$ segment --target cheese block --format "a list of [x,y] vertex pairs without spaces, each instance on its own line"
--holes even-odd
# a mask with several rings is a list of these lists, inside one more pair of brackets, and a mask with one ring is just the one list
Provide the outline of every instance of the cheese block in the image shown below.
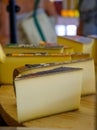
[[0,62],[3,63],[5,61],[6,57],[6,56],[3,49],[2,45],[0,43]]
[[92,54],[93,52],[94,40],[92,38],[81,36],[67,36],[61,37],[63,36],[58,36],[57,39],[58,44],[61,44],[71,46],[73,47],[74,51],[75,52],[79,53],[80,52],[86,53],[90,53],[92,57],[94,55]]
[[15,77],[14,82],[15,91],[16,99],[17,111],[18,121],[19,123],[33,119],[34,119],[55,114],[68,111],[79,109],[80,105],[81,93],[82,80],[83,70],[79,68],[63,67],[56,67],[56,68],[38,72],[34,73],[31,73],[27,75],[24,75]]
[[91,37],[90,38],[94,39],[93,54],[93,56],[95,64],[97,65],[97,35],[90,35],[87,37]]
[[4,64],[0,64],[0,84],[12,84],[13,82],[13,70],[17,67],[22,66],[26,64],[33,64],[42,63],[55,62],[59,62],[70,61],[71,59],[71,55],[59,54],[46,54],[42,53],[44,54],[40,53],[11,53],[13,54],[9,54],[6,56],[6,60]]
[[49,53],[50,54],[55,53],[59,54],[58,53],[70,54],[75,52],[74,51],[72,47],[63,45],[59,45],[55,44],[57,45],[52,45],[38,46],[34,47],[36,46],[26,45],[17,45],[19,44],[15,45],[10,45],[12,44],[9,45],[4,47],[4,50],[6,54],[9,53],[25,53],[40,52]]
[[31,73],[34,73],[38,71],[47,70],[51,68],[55,68],[56,66],[61,67],[61,66],[68,67],[72,67],[83,68],[83,74],[82,89],[82,93],[81,91],[82,96],[86,95],[95,94],[96,92],[95,76],[94,60],[90,58],[88,59],[84,59],[72,61],[66,62],[53,63],[43,64],[36,64],[28,65],[26,64],[25,66],[19,67],[14,70],[14,72],[13,76],[15,77],[17,75],[23,75]]
[[[51,54],[52,53],[63,53],[64,51],[64,46],[62,45],[48,46],[38,46],[24,45],[17,45],[19,44],[15,45],[10,45],[12,44],[9,45],[4,47],[4,50],[6,54],[9,53],[29,53],[42,52]],[[67,49],[66,47],[67,51],[71,50],[71,47],[69,50],[69,46]]]

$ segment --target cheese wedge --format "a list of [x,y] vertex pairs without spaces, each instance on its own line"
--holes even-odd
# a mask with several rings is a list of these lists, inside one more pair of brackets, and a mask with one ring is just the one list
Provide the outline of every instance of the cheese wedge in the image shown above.
[[[29,53],[42,52],[51,54],[52,53],[63,53],[64,51],[64,46],[62,45],[48,46],[38,46],[34,47],[36,46],[26,45],[8,45],[10,46],[6,46],[5,45],[4,50],[6,54],[9,53]],[[69,50],[69,48],[65,48],[67,49],[68,52]]]
[[19,123],[32,119],[34,119],[42,117],[59,113],[73,110],[78,109],[79,109],[80,105],[81,93],[82,80],[83,70],[78,68],[61,67],[57,67],[57,68],[52,69],[35,73],[31,73],[27,75],[23,76],[19,76],[14,79],[14,84],[16,97],[18,121]]
[[83,68],[83,77],[82,86],[82,90],[81,94],[82,96],[87,95],[94,94],[96,93],[96,89],[95,76],[94,60],[92,59],[83,59],[85,60],[80,59],[82,60],[70,61],[66,63],[66,62],[53,63],[43,64],[38,64],[26,65],[15,69],[14,72],[13,76],[15,77],[17,75],[23,75],[31,73],[34,73],[38,71],[48,70],[52,68],[55,68],[56,66],[61,67],[61,66],[68,67],[72,67]]
[[42,52],[52,54],[53,53],[57,53],[58,54],[59,53],[70,54],[74,53],[74,51],[72,47],[63,45],[54,45],[50,46],[52,45],[46,46],[36,46],[36,47],[29,45],[15,45],[17,46],[13,45],[8,45],[10,46],[6,46],[5,45],[4,50],[6,54],[9,53],[30,53],[34,52],[32,53],[37,52]]
[[21,54],[23,53],[15,53],[11,54],[8,54],[8,57],[7,55],[6,60],[4,64],[0,64],[0,84],[12,84],[13,82],[13,70],[17,67],[22,66],[26,64],[33,64],[42,63],[55,62],[59,62],[70,61],[71,59],[71,55],[59,54],[48,54],[44,55],[46,54],[37,53],[33,54],[29,53],[26,54],[26,53]]
[[88,54],[79,54],[65,55],[64,53],[62,54],[54,54],[38,53],[10,53],[6,56],[6,60],[4,64],[0,64],[0,84],[12,84],[13,82],[13,72],[15,68],[22,66],[26,64],[36,64],[43,63],[58,62],[67,62],[72,60],[76,60],[88,58],[91,56]]
[[93,55],[92,56],[93,51],[94,41],[92,38],[80,36],[63,36],[65,37],[58,36],[57,39],[58,44],[61,44],[71,46],[73,47],[74,51],[75,52],[79,53],[80,52],[86,53],[90,53],[92,57]]

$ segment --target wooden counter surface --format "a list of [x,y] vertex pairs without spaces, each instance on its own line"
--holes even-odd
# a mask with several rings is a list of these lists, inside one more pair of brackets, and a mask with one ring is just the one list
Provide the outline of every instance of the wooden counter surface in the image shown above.
[[96,95],[91,95],[82,97],[81,101],[81,105],[79,110],[77,110],[70,112],[66,112],[59,114],[55,114],[57,115],[50,116],[43,118],[33,120],[25,122],[21,124],[18,123],[17,118],[16,105],[16,101],[13,86],[3,86],[1,87],[0,88],[0,113],[3,118],[5,121],[9,126],[21,126],[39,128],[64,128],[64,130],[95,130],[96,116],[96,110],[95,112],[96,104]]

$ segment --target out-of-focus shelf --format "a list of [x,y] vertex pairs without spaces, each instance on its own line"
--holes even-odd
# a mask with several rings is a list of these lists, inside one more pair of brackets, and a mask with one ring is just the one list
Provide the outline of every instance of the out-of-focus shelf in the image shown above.
[[79,22],[79,18],[73,17],[65,17],[59,16],[58,19],[57,24],[62,25],[74,25],[78,26]]

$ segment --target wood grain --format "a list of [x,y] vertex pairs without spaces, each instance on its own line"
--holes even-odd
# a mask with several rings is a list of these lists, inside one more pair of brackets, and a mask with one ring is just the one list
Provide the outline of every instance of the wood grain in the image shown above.
[[11,126],[23,126],[27,127],[50,128],[64,128],[70,130],[84,130],[88,129],[89,130],[93,130],[95,129],[96,121],[96,110],[95,112],[96,104],[96,95],[91,95],[82,97],[81,100],[81,105],[79,110],[77,110],[69,112],[62,113],[46,117],[29,121],[25,122],[21,124],[18,123],[17,117],[16,104],[16,100],[14,91],[13,86],[11,86],[7,85],[9,86],[4,86],[0,87],[0,113],[3,118],[8,125]]

